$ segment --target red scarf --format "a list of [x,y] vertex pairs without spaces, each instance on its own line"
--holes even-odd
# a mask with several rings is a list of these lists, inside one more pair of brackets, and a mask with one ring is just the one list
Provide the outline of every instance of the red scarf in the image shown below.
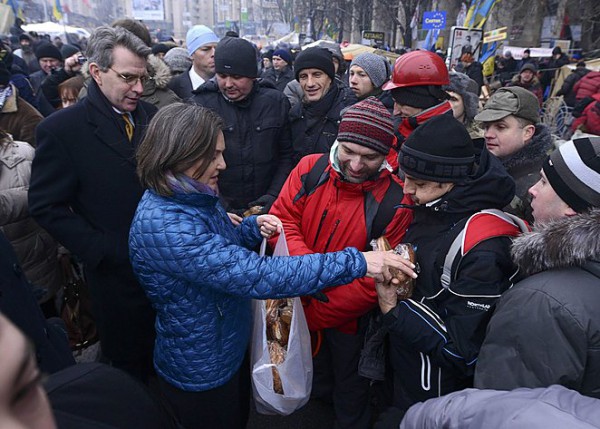
[[409,135],[420,125],[433,117],[451,112],[452,108],[450,102],[446,100],[446,101],[427,109],[417,115],[402,119],[396,134],[396,140],[390,152],[386,158],[388,162],[392,167],[394,173],[398,171],[398,152],[400,147]]
[[[417,115],[406,118],[404,118],[400,124],[398,131],[400,135],[406,139],[412,132],[415,129],[420,125],[433,117],[444,114],[452,110],[450,102],[446,100],[446,101],[427,109]],[[400,146],[404,141],[399,141]]]

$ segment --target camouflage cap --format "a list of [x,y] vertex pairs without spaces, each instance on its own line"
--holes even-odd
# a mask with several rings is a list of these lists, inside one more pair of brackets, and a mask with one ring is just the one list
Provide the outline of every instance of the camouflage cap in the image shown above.
[[475,116],[475,120],[485,122],[490,122],[497,121],[511,115],[525,119],[536,124],[540,122],[539,107],[539,103],[537,97],[531,92],[526,89],[519,87],[509,87],[505,88],[501,88],[493,94],[486,104],[481,112]]

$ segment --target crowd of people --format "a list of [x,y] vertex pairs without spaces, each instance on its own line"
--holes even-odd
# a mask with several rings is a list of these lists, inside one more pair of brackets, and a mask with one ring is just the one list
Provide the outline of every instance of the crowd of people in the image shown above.
[[[282,45],[261,56],[255,45],[233,33],[221,38],[203,24],[190,28],[184,47],[153,43],[145,25],[128,18],[95,29],[84,46],[40,43],[33,47],[30,36],[19,37],[20,53],[3,43],[0,70],[0,353],[10,364],[0,366],[0,417],[32,427],[115,425],[122,427],[246,428],[252,403],[249,352],[252,299],[299,297],[313,341],[312,398],[332,405],[335,429],[477,427],[499,427],[509,414],[528,427],[544,427],[552,419],[582,428],[600,421],[600,319],[594,305],[600,297],[600,242],[597,237],[600,208],[600,137],[585,137],[558,145],[540,117],[544,80],[532,61],[505,58],[501,68],[520,71],[481,104],[480,64],[467,52],[461,58],[461,71],[449,71],[439,54],[420,50],[404,53],[393,63],[372,52],[345,59],[339,45],[330,41],[295,52]],[[60,318],[64,275],[58,259],[67,252],[84,269],[104,364],[76,364]],[[560,90],[576,107],[585,97],[593,99],[580,112],[586,122],[600,108],[600,79],[581,62]],[[289,257],[258,256],[257,249],[263,239],[272,247],[285,231]],[[373,242],[384,235],[392,248],[407,243],[416,256],[413,262],[392,251],[373,250]],[[477,414],[481,400],[504,404],[490,413]],[[82,408],[69,389],[90,400]],[[51,375],[43,391],[40,370]],[[33,63],[40,69],[31,73],[21,66]]]

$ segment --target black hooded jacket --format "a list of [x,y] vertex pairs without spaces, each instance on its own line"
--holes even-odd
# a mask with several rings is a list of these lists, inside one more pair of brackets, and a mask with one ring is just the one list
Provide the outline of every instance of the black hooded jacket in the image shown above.
[[274,201],[292,168],[292,150],[288,114],[290,106],[286,97],[269,83],[264,81],[255,82],[251,93],[241,101],[236,102],[228,100],[220,91],[216,82],[212,80],[205,83],[193,92],[192,102],[214,110],[225,122],[224,134],[226,147],[224,156],[227,167],[219,176],[219,189],[228,209],[247,209],[249,203],[267,195]]
[[328,153],[336,139],[343,109],[353,104],[357,101],[356,97],[350,89],[339,82],[335,79],[324,97],[316,102],[306,104],[302,102],[295,105],[290,111],[290,117],[295,165],[304,156],[315,153]]
[[473,176],[461,184],[457,184],[445,195],[431,206],[414,206],[414,218],[403,240],[414,245],[420,271],[412,298],[402,301],[382,318],[383,326],[389,330],[391,360],[394,371],[394,405],[404,410],[414,403],[471,386],[475,363],[483,339],[482,335],[491,309],[501,294],[510,287],[515,268],[510,258],[510,237],[496,237],[488,239],[477,245],[463,257],[448,288],[444,290],[440,280],[445,257],[453,240],[463,228],[467,219],[473,214],[484,209],[504,207],[514,196],[515,184],[499,161],[486,150],[480,140],[477,145],[479,152],[476,170]]

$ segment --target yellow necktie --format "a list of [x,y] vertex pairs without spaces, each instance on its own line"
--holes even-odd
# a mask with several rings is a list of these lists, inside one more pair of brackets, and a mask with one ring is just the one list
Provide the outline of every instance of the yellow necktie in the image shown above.
[[134,131],[134,127],[132,123],[128,114],[124,113],[122,116],[125,122],[125,130],[129,141],[131,142],[133,135]]

